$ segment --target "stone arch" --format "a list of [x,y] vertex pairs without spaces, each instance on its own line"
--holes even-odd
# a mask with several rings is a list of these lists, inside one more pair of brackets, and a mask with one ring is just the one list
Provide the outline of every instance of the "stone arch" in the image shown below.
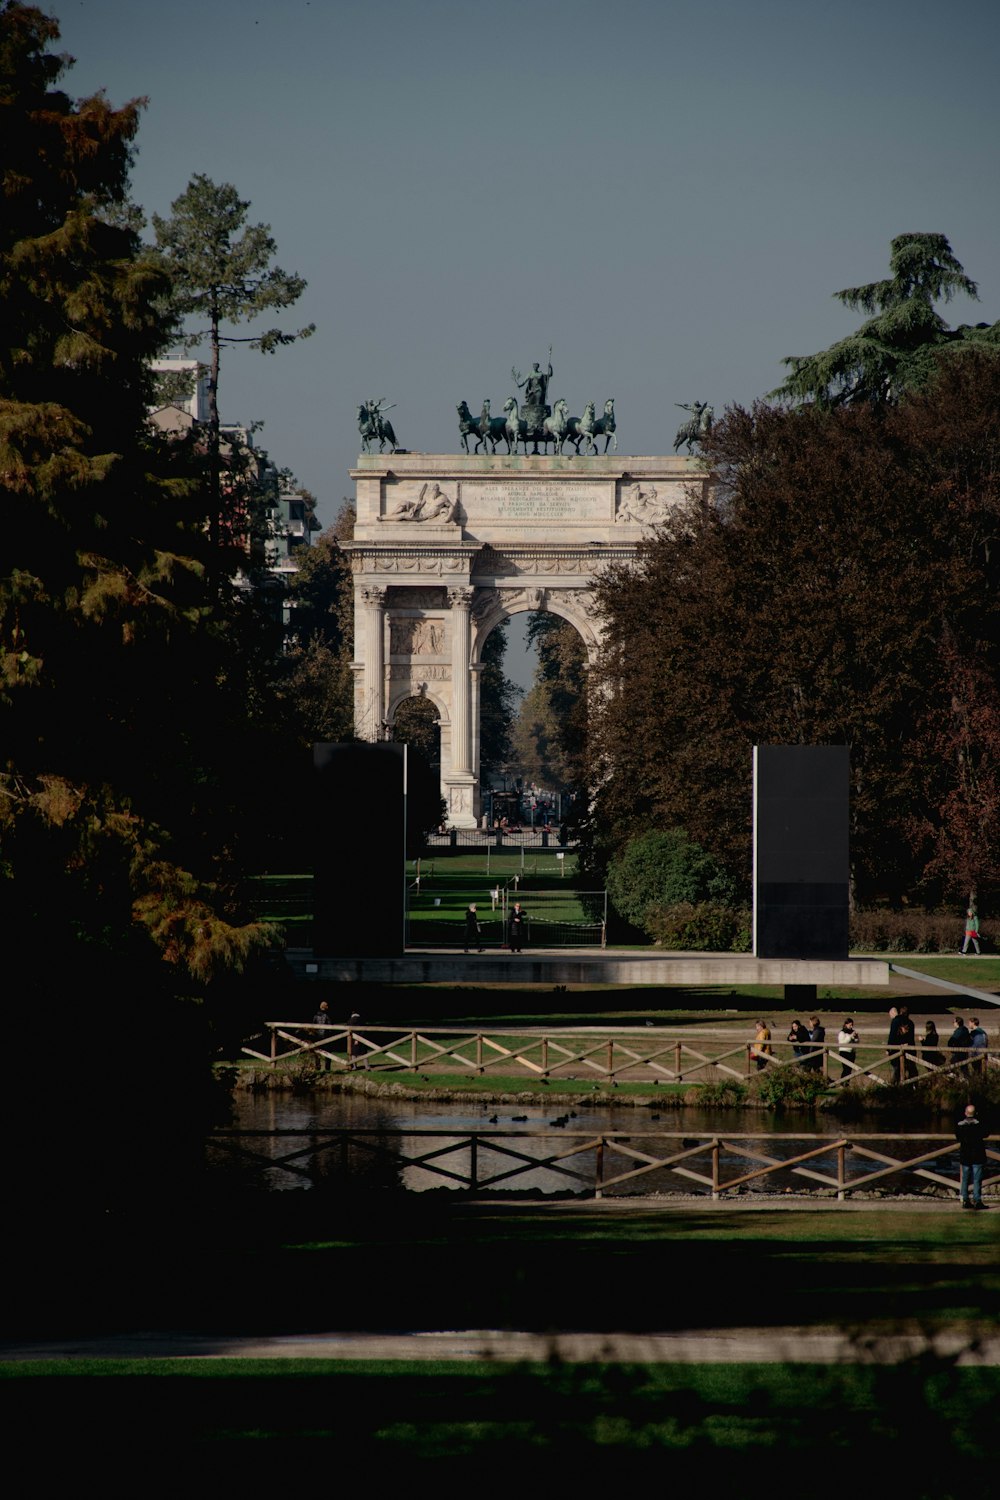
[[600,629],[589,608],[593,595],[590,589],[526,588],[509,589],[496,588],[481,591],[481,597],[473,606],[475,626],[471,664],[474,671],[480,666],[485,642],[495,627],[517,613],[542,612],[556,615],[574,627],[582,639],[588,658],[588,665],[593,665],[600,646]]
[[414,697],[422,697],[431,702],[437,710],[439,723],[443,730],[450,722],[447,704],[441,695],[433,691],[424,683],[423,690],[414,691],[413,686],[409,684],[404,684],[397,689],[390,691],[387,708],[387,721],[394,725],[397,711],[402,703]]
[[379,739],[403,699],[412,696],[422,683],[438,711],[442,732],[441,788],[453,825],[475,827],[479,810],[479,683],[484,643],[495,625],[517,613],[545,610],[565,620],[579,633],[592,666],[601,646],[601,626],[593,610],[595,578],[608,566],[631,566],[644,537],[679,505],[709,501],[712,479],[699,460],[679,457],[612,455],[457,455],[400,452],[362,455],[355,470],[357,517],[352,541],[344,544],[355,577],[355,729],[361,738]]

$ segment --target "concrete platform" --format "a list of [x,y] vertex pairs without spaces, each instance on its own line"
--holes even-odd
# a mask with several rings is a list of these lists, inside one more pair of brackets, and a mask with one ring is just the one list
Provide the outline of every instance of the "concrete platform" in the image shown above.
[[495,951],[476,954],[439,950],[410,951],[394,958],[345,958],[316,955],[309,949],[287,949],[286,958],[297,978],[330,980],[335,982],[524,984],[641,985],[685,987],[766,985],[788,987],[889,987],[889,963],[860,957],[844,961],[770,960],[727,954],[654,954],[624,950],[530,950],[518,955]]

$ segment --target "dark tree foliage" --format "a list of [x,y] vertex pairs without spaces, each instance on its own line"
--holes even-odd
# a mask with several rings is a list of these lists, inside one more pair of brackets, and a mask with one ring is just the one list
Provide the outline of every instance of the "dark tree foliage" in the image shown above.
[[197,742],[208,724],[225,723],[224,633],[211,618],[204,583],[206,545],[193,455],[158,443],[145,424],[149,363],[169,332],[156,308],[165,288],[162,273],[142,249],[122,207],[139,105],[114,110],[102,96],[76,103],[53,86],[67,64],[45,50],[58,35],[57,24],[33,8],[9,3],[0,10],[0,131],[4,212],[0,219],[0,295],[5,311],[0,346],[0,491],[4,504],[4,545],[0,581],[0,894],[11,930],[44,929],[49,972],[83,962],[76,950],[121,955],[151,937],[160,953],[199,982],[247,953],[263,934],[225,920],[201,882],[210,874],[214,811],[204,789],[212,777]]
[[483,785],[488,785],[492,776],[510,763],[513,753],[512,735],[522,690],[502,671],[507,644],[507,626],[505,621],[493,629],[483,648],[480,678],[480,778]]
[[286,736],[304,750],[314,743],[353,739],[353,581],[348,557],[339,544],[353,535],[355,508],[345,501],[332,527],[320,535],[311,547],[299,549],[298,570],[290,582],[291,625],[288,647],[278,662],[277,694],[281,702]]
[[932,894],[931,878],[957,892],[1000,879],[997,762],[1000,739],[1000,576],[1000,358],[970,351],[962,360],[945,360],[934,383],[894,408],[733,410],[713,433],[706,454],[720,477],[714,505],[687,509],[643,549],[638,569],[613,573],[599,590],[609,629],[595,708],[597,846],[608,857],[646,828],[682,827],[745,884],[750,880],[750,750],[754,743],[848,744],[851,752],[851,843],[855,898]]
[[973,344],[1000,345],[1000,324],[949,327],[933,305],[962,293],[976,300],[979,291],[955,256],[947,239],[941,234],[912,233],[898,236],[891,242],[890,265],[892,274],[888,279],[834,293],[847,307],[869,314],[869,320],[855,332],[820,353],[806,357],[790,356],[782,361],[792,372],[771,395],[797,401],[814,401],[822,406],[897,401],[904,391],[923,384],[935,374],[942,353],[963,353]]
[[585,792],[588,782],[588,666],[584,644],[575,628],[560,618],[544,611],[532,615],[527,634],[528,643],[535,646],[538,658],[533,685],[523,700],[516,724],[515,743],[519,765],[524,774],[552,789],[567,792]]
[[[89,1202],[102,1215],[152,1182],[161,1201],[199,1158],[208,1089],[208,1008],[193,1005],[220,973],[244,965],[267,938],[260,927],[242,923],[218,890],[217,735],[230,733],[225,632],[205,594],[206,539],[196,454],[161,443],[147,428],[148,366],[171,332],[159,309],[166,286],[161,269],[141,249],[124,196],[140,103],[115,108],[101,95],[75,102],[57,84],[70,61],[50,53],[59,27],[40,10],[8,1],[0,5],[0,483],[4,528],[0,581],[0,906],[19,1013],[43,1026],[52,1046],[70,1023],[77,1062],[60,1074],[60,1110],[38,1109],[35,1071],[23,1069],[7,1089],[34,1146],[8,1175],[8,1193],[37,1188],[67,1222]],[[99,1059],[99,1075],[78,1059]]]

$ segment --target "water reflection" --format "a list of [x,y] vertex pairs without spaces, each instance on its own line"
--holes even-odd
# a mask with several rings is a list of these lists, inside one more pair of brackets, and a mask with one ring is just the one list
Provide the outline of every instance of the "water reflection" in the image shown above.
[[[811,1148],[801,1138],[813,1132],[835,1138],[885,1131],[884,1120],[843,1122],[823,1115],[778,1116],[772,1113],[695,1108],[665,1109],[561,1104],[557,1095],[552,1104],[449,1104],[401,1099],[374,1099],[352,1094],[311,1097],[271,1094],[235,1096],[233,1127],[242,1131],[283,1132],[281,1136],[244,1137],[241,1145],[256,1154],[250,1162],[210,1149],[210,1164],[237,1181],[278,1190],[307,1187],[403,1187],[417,1192],[435,1188],[465,1189],[472,1174],[479,1186],[521,1192],[592,1191],[595,1179],[596,1150],[575,1151],[580,1138],[611,1132],[624,1134],[623,1151],[607,1146],[603,1170],[606,1179],[642,1166],[641,1153],[660,1157],[683,1148],[680,1140],[664,1141],[663,1136],[718,1137],[773,1136],[721,1154],[724,1181],[755,1167],[742,1151],[783,1159]],[[655,1168],[610,1191],[639,1193],[705,1191],[709,1160],[704,1153],[674,1169]],[[807,1187],[808,1181],[790,1169],[753,1184],[752,1191],[780,1192]],[[837,1172],[835,1148],[806,1164],[825,1176]],[[523,1168],[523,1158],[549,1160],[559,1154],[567,1158],[535,1170]],[[360,1132],[349,1140],[325,1134],[334,1130]],[[421,1135],[424,1131],[455,1132],[455,1139]],[[467,1133],[480,1132],[474,1160]],[[914,1141],[911,1155],[928,1148]],[[777,1139],[798,1135],[797,1143]]]

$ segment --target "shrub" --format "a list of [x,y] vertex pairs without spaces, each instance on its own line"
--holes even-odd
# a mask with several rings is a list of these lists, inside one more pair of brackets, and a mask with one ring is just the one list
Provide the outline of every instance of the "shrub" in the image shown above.
[[757,1076],[752,1085],[752,1089],[762,1104],[771,1109],[813,1107],[820,1098],[827,1093],[829,1086],[821,1074],[813,1070],[790,1065],[783,1067],[769,1067]]
[[650,912],[682,903],[698,904],[707,902],[730,903],[734,898],[734,887],[712,855],[688,838],[683,828],[666,831],[652,831],[630,841],[621,854],[610,863],[607,878],[608,892],[618,913],[636,926],[648,931],[647,919]]
[[954,953],[960,948],[963,934],[963,919],[951,912],[897,911],[882,909],[859,909],[852,913],[850,924],[850,945],[853,950],[904,953]]
[[727,1078],[720,1082],[703,1085],[699,1088],[695,1102],[698,1107],[740,1108],[747,1102],[748,1091],[747,1085],[735,1079]]
[[734,907],[708,902],[692,903],[683,902],[651,909],[647,912],[646,929],[658,945],[666,949],[717,952],[744,952],[749,950],[751,941],[750,911],[743,907]]

